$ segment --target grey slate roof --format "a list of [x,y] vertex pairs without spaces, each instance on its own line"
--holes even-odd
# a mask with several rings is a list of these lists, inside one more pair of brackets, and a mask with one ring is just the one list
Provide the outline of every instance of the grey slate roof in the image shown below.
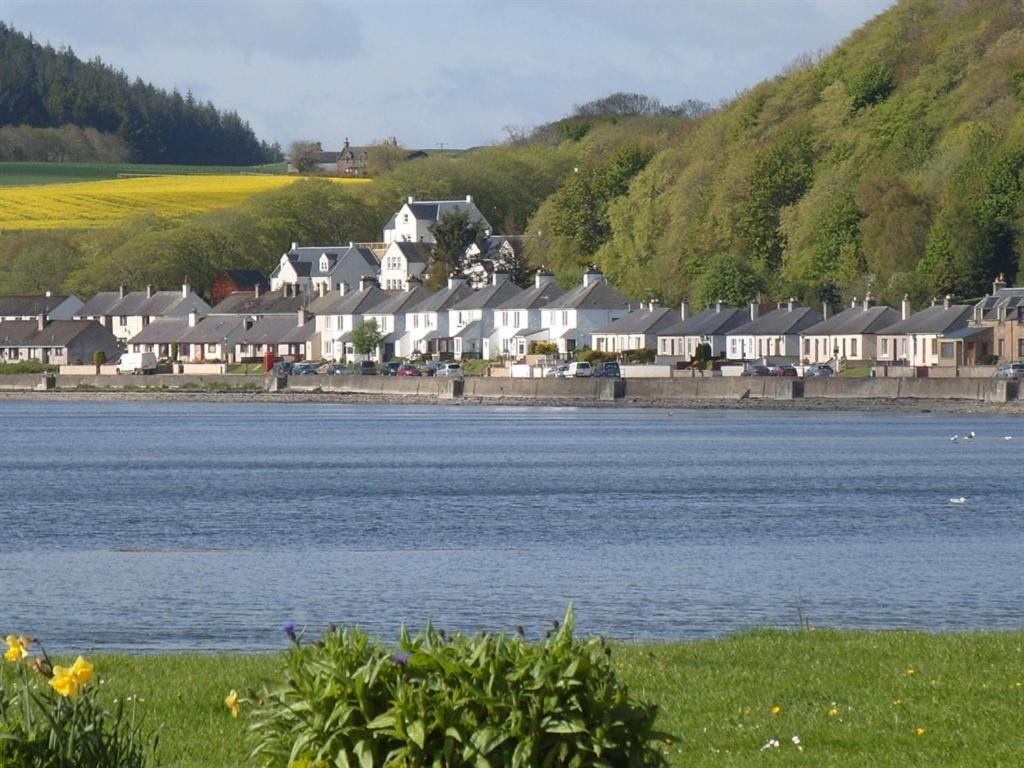
[[76,312],[75,317],[79,318],[92,317],[98,317],[107,315],[110,308],[120,300],[119,292],[113,291],[106,291],[104,292],[99,292],[91,298]]
[[[181,291],[155,291],[151,297],[144,291],[127,292],[124,298],[119,298],[119,294],[114,292],[105,292],[98,294],[76,312],[76,317],[107,316],[116,317],[139,316],[148,317],[187,316],[193,309],[203,314],[210,310],[210,306],[193,292],[186,297],[182,296]],[[108,301],[108,296],[112,296],[114,301]]]
[[675,310],[667,307],[657,307],[653,310],[635,310],[592,333],[597,334],[622,334],[651,333],[658,334],[665,328],[670,326],[678,317]]
[[274,316],[266,317],[254,323],[252,327],[241,332],[236,340],[242,343],[257,344],[298,343],[306,341],[315,334],[315,324],[314,320],[309,320],[302,326],[298,326],[297,317]]
[[167,344],[180,341],[182,336],[189,329],[188,318],[161,318],[150,323],[127,342],[130,344]]
[[482,330],[482,325],[480,321],[474,320],[465,326],[462,330],[455,334],[455,338],[467,339],[480,334]]
[[[365,247],[345,245],[341,246],[301,246],[290,250],[286,255],[298,275],[302,277],[324,277],[332,274],[341,267],[353,261],[369,272],[376,272],[379,268],[379,263],[371,250]],[[328,270],[321,270],[320,265],[321,257],[326,253],[328,257]],[[271,275],[276,277],[280,271],[280,262]]]
[[79,335],[92,325],[100,325],[94,320],[55,320],[48,322],[42,330],[38,329],[37,320],[0,321],[0,347],[37,347],[58,348],[67,346]]
[[868,334],[875,334],[881,329],[888,327],[901,320],[901,312],[886,306],[875,306],[864,309],[862,305],[850,308],[808,328],[802,332],[806,336]]
[[372,314],[388,314],[392,315],[401,314],[412,310],[417,304],[421,303],[432,294],[420,285],[413,289],[399,292],[372,309]]
[[473,289],[464,283],[450,288],[446,287],[429,296],[421,303],[406,311],[419,313],[445,311],[472,293]]
[[510,281],[506,281],[495,285],[490,285],[475,291],[450,307],[454,310],[466,310],[498,307],[522,293],[522,289]]
[[564,296],[566,291],[552,282],[545,285],[532,287],[524,290],[501,305],[500,309],[536,309],[546,307],[552,302]]
[[375,285],[369,285],[366,289],[342,293],[338,291],[331,291],[311,302],[308,310],[315,315],[335,315],[364,314],[378,307],[393,297],[395,293],[382,290]]
[[211,309],[209,314],[218,315],[258,316],[287,314],[292,316],[305,305],[309,297],[305,294],[300,294],[296,296],[285,296],[283,290],[263,292],[257,299],[254,291],[237,291],[232,293]]
[[0,296],[0,317],[33,317],[44,312],[48,313],[67,300],[72,295],[10,295]]
[[823,320],[821,313],[817,310],[805,307],[795,307],[790,311],[787,305],[761,316],[757,320],[743,324],[730,331],[728,335],[761,335],[780,336],[800,333]]
[[[419,201],[415,200],[411,203],[406,203],[415,218],[421,221],[437,221],[441,216],[451,212],[464,212],[468,214],[471,220],[479,220],[490,230],[490,225],[474,203],[463,200],[447,200]],[[393,216],[385,228],[394,228],[396,220]]]
[[717,304],[683,320],[680,316],[671,324],[659,331],[658,336],[687,336],[706,337],[727,333],[743,325],[749,321],[746,311],[737,309],[725,304]]
[[243,326],[245,318],[241,316],[217,316],[213,315],[205,318],[192,327],[185,330],[180,341],[184,343],[208,344],[226,341],[231,342],[245,330]]
[[406,241],[395,241],[395,244],[405,257],[408,263],[417,263],[425,265],[429,264],[432,250],[429,244]]
[[552,309],[627,309],[634,303],[618,291],[612,288],[603,279],[586,286],[581,285],[569,291],[548,305]]
[[912,315],[907,319],[886,327],[878,331],[878,335],[896,335],[920,333],[935,333],[939,334],[958,329],[967,325],[972,313],[972,307],[968,305],[952,305],[947,309],[942,303],[922,310]]
[[997,290],[991,295],[985,297],[976,306],[981,305],[983,312],[983,319],[996,321],[999,307],[1005,307],[1007,319],[1013,319],[1020,320],[1024,319],[1024,288],[1003,288]]

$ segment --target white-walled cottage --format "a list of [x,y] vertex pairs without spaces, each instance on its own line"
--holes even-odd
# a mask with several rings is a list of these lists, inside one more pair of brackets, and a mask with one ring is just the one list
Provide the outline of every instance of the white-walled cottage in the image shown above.
[[758,303],[751,303],[750,314],[752,320],[727,332],[727,358],[734,360],[755,360],[769,358],[785,358],[795,361],[799,359],[801,333],[806,329],[822,321],[823,315],[816,310],[798,305],[793,298],[788,303],[781,305],[775,310],[764,315],[760,315]]
[[808,328],[802,333],[801,348],[801,361],[807,364],[818,364],[833,363],[838,364],[839,360],[856,361],[875,360],[877,352],[877,332],[902,320],[900,312],[886,306],[874,306],[870,294],[859,304],[855,298],[851,307]]
[[508,357],[522,357],[530,352],[530,342],[549,339],[549,333],[542,326],[542,310],[565,294],[565,290],[556,285],[552,273],[541,267],[535,274],[533,286],[522,291],[498,307],[494,314],[495,331],[484,343],[483,355],[488,359],[500,355]]
[[941,363],[940,343],[945,335],[967,327],[973,311],[972,305],[954,304],[948,295],[942,303],[935,303],[931,306],[878,331],[877,361],[881,362],[906,364],[916,366],[933,366]]
[[435,240],[430,228],[446,213],[457,212],[466,213],[470,221],[480,223],[486,236],[491,235],[492,227],[474,203],[471,195],[467,195],[464,200],[417,201],[411,195],[386,224],[383,233],[383,240],[387,245],[395,241],[403,241],[433,244]]
[[689,361],[695,355],[698,345],[705,344],[710,345],[712,357],[725,357],[727,349],[727,333],[749,322],[749,318],[745,311],[734,308],[720,301],[696,314],[690,314],[688,302],[682,301],[680,312],[675,322],[659,331],[657,349],[659,357]]
[[557,343],[559,354],[570,354],[579,349],[590,344],[593,332],[624,316],[631,308],[631,302],[622,294],[608,285],[597,267],[590,267],[583,276],[581,285],[567,292],[541,310],[541,326],[548,330],[549,340]]

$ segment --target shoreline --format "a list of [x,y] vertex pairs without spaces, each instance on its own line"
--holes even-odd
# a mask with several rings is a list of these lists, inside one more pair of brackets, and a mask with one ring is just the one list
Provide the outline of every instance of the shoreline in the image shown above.
[[478,407],[482,406],[530,408],[632,408],[662,410],[744,410],[826,412],[883,412],[1015,415],[1024,416],[1024,401],[994,403],[963,399],[885,398],[804,398],[785,400],[749,398],[686,398],[624,398],[608,401],[558,397],[464,397],[440,401],[436,396],[285,391],[281,392],[248,391],[242,392],[188,391],[51,390],[47,391],[0,390],[0,401],[99,402],[171,402],[372,405]]

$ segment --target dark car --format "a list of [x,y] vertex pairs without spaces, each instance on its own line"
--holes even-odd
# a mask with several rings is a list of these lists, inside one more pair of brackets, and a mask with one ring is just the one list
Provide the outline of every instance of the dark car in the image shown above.
[[327,366],[326,373],[329,375],[343,375],[352,373],[351,369],[343,363],[334,363]]
[[423,375],[421,371],[416,367],[410,364],[403,364],[398,367],[395,376],[411,376],[418,377]]
[[598,364],[594,370],[592,375],[595,377],[621,378],[621,370],[618,362],[612,361],[606,361]]
[[279,361],[273,364],[272,372],[278,375],[290,375],[293,371],[293,363],[286,361]]
[[293,364],[289,375],[297,376],[306,375],[316,375],[318,372],[318,366],[312,363],[306,362],[302,362]]
[[760,364],[751,364],[741,374],[741,376],[767,376],[771,374],[767,366]]
[[381,365],[381,375],[390,376],[395,376],[402,364],[400,361],[390,361]]
[[778,365],[770,371],[770,376],[789,377],[797,377],[798,375],[796,368],[791,365]]
[[359,375],[377,375],[377,368],[375,362],[368,360],[362,360],[356,366],[356,373]]

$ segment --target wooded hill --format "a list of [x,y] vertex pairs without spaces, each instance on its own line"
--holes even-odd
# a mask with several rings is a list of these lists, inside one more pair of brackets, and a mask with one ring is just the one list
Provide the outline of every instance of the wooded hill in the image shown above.
[[[249,165],[282,160],[279,148],[259,141],[248,124],[232,111],[221,112],[208,102],[198,102],[190,94],[164,91],[104,64],[99,58],[83,63],[70,48],[55,49],[39,43],[0,22],[0,126],[24,126],[53,129],[68,126],[93,129],[120,140],[130,153],[130,159],[140,162],[196,164]],[[3,136],[22,153],[5,159],[48,159],[53,153],[53,133],[41,137],[39,147],[47,146],[45,157],[33,151],[37,146],[22,133]],[[67,159],[85,160],[108,159],[101,153],[83,157],[80,152]],[[77,133],[69,138],[69,146],[82,143]],[[108,154],[114,142],[108,140],[103,148]]]

